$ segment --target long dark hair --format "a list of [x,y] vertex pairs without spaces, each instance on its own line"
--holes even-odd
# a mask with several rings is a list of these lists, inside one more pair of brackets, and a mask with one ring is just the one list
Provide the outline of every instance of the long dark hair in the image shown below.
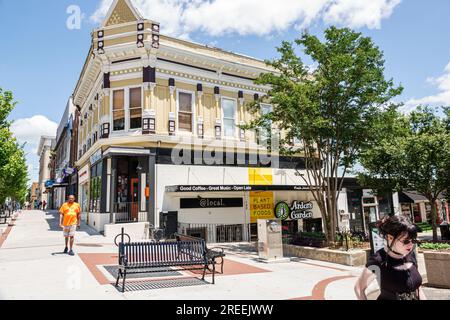
[[394,237],[394,241],[399,237],[405,233],[409,239],[416,240],[417,236],[417,227],[413,224],[410,221],[406,216],[400,215],[398,216],[386,216],[378,222],[378,227],[380,235],[382,235],[386,239],[388,234]]

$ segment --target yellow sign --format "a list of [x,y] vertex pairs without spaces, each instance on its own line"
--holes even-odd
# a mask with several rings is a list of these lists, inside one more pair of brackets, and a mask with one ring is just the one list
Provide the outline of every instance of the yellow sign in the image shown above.
[[274,219],[274,205],[273,192],[250,192],[250,223],[257,223],[257,219]]
[[272,168],[250,168],[248,169],[249,181],[249,185],[272,185],[273,183],[273,175]]

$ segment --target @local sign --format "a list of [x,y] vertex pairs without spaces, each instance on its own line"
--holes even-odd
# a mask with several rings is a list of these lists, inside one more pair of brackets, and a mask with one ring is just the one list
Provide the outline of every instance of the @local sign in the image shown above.
[[286,202],[279,202],[275,207],[275,215],[278,219],[285,220],[289,218],[293,220],[311,219],[313,216],[313,212],[311,211],[313,208],[313,202],[294,201],[290,207]]

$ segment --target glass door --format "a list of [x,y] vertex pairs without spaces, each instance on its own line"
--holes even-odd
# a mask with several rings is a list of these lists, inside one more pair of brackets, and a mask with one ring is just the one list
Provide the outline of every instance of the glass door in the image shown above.
[[131,216],[133,221],[138,221],[138,207],[139,203],[138,201],[139,185],[139,179],[135,178],[131,180],[131,193],[130,191],[131,199]]
[[364,208],[364,212],[365,226],[367,232],[369,229],[369,224],[374,223],[378,220],[377,206],[365,206]]

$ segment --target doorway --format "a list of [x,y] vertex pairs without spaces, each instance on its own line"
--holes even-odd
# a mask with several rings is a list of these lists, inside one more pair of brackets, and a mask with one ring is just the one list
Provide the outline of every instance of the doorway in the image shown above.
[[367,232],[369,229],[369,225],[377,222],[378,218],[377,206],[364,206],[364,212],[365,228]]
[[138,221],[138,213],[139,207],[138,209],[139,201],[138,203],[139,185],[139,179],[137,178],[132,178],[131,181],[130,185],[131,205],[131,214],[132,220],[137,221]]

